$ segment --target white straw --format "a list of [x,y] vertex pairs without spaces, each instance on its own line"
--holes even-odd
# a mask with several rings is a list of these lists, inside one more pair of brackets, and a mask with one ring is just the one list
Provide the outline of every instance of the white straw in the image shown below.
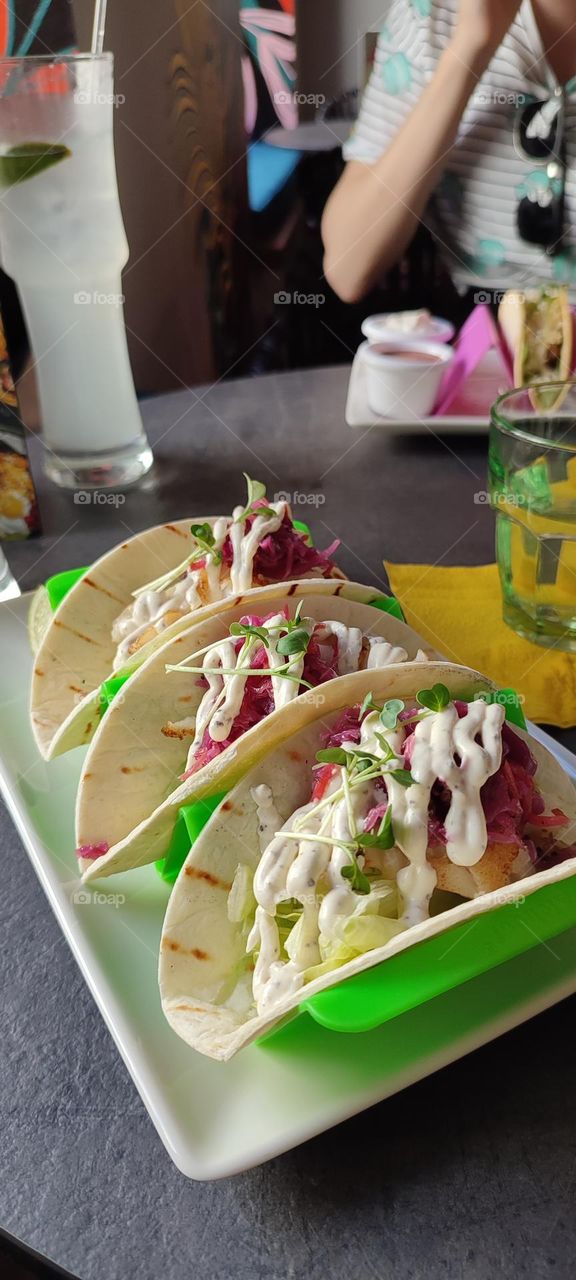
[[91,52],[92,56],[97,57],[101,55],[103,51],[104,39],[104,34],[106,18],[107,0],[96,0],[95,6],[92,37]]

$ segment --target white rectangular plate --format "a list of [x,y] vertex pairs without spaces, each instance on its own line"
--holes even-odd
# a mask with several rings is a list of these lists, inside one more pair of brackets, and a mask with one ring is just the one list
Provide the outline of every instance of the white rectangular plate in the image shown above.
[[464,383],[449,406],[449,411],[443,415],[430,415],[415,421],[410,421],[399,416],[390,418],[374,414],[368,403],[365,363],[357,353],[353,363],[350,377],[345,416],[347,424],[354,429],[376,427],[399,434],[429,433],[443,436],[449,434],[485,434],[489,428],[491,407],[501,393],[509,388],[504,379],[500,356],[493,350],[486,354],[476,369]]
[[[250,1048],[229,1064],[217,1064],[190,1051],[171,1031],[162,1016],[156,978],[158,944],[168,890],[151,867],[101,882],[89,894],[80,888],[73,849],[73,809],[83,752],[74,752],[47,765],[37,756],[28,722],[27,705],[31,663],[25,629],[29,596],[0,606],[0,788],[54,912],[156,1128],[172,1159],[185,1175],[198,1179],[220,1178],[247,1169],[289,1149],[383,1099],[508,1030],[576,990],[576,930],[524,956],[473,982],[474,991],[455,991],[435,1001],[433,1019],[427,1006],[362,1036],[329,1034],[308,1018],[295,1043],[289,1027],[270,1045]],[[576,777],[576,758],[546,740]]]

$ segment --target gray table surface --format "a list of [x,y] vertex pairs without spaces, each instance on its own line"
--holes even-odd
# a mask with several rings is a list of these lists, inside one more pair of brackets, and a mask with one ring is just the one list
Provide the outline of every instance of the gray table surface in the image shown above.
[[[248,1174],[212,1184],[190,1183],[172,1167],[55,923],[6,812],[0,812],[3,883],[1,1135],[0,1225],[85,1280],[140,1278],[219,1280],[233,1275],[251,1280],[361,1280],[573,1276],[576,1240],[573,1204],[576,1175],[575,1000],[569,1000],[499,1041],[310,1143]],[[261,378],[166,396],[144,403],[144,416],[157,459],[155,479],[118,506],[79,503],[39,482],[45,533],[39,541],[7,547],[12,567],[25,590],[60,568],[91,561],[117,540],[161,519],[228,511],[239,498],[241,470],[268,481],[269,495],[282,491],[325,499],[319,504],[294,502],[322,545],[338,534],[343,542],[340,563],[351,577],[382,584],[381,559],[473,564],[492,559],[492,514],[473,497],[486,488],[486,439],[391,438],[380,429],[352,434],[343,419],[347,369],[333,369]]]

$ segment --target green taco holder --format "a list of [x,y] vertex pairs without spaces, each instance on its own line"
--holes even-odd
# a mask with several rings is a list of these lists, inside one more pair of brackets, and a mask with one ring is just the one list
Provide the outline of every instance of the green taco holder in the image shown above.
[[[63,571],[48,578],[45,584],[52,610],[55,611],[65,597],[80,578],[87,572],[89,567],[85,566],[70,570]],[[100,717],[104,714],[119,691],[128,678],[130,673],[125,673],[110,677],[101,684],[99,694],[99,711]]]
[[89,566],[63,571],[52,576],[47,579],[44,585],[47,592],[52,610],[55,611],[71,589],[76,583],[88,570]]
[[373,607],[385,612],[401,621],[405,622],[405,617],[399,601],[393,596],[379,596],[367,602]]
[[226,796],[224,792],[181,806],[166,856],[155,863],[156,869],[163,880],[170,884],[174,883],[195,841],[212,815]]
[[333,1031],[358,1033],[371,1030],[477,977],[538,946],[547,946],[549,940],[576,925],[576,875],[562,881],[544,886],[525,897],[514,897],[514,886],[501,893],[510,900],[487,912],[446,930],[335,986],[301,1001],[298,1012],[308,1014],[322,1026]]
[[[418,1055],[425,1055],[435,1019],[435,1008],[442,1009],[442,999],[469,983],[469,1007],[474,1018],[482,1016],[484,1006],[491,1007],[491,991],[512,1007],[529,995],[532,975],[536,976],[542,964],[558,970],[558,981],[563,977],[563,955],[567,948],[573,968],[574,942],[568,943],[576,924],[576,875],[513,899],[513,887],[506,892],[510,895],[507,903],[457,925],[323,991],[302,1000],[296,1010],[257,1041],[257,1045],[296,1051],[307,1043],[310,1020],[330,1033],[358,1034],[371,1032],[432,1002],[427,1023],[422,1023]],[[490,986],[475,981],[492,972]]]
[[311,532],[308,525],[303,521],[294,518],[292,520],[294,528],[304,536],[304,540],[311,546],[313,546],[313,540]]
[[129,678],[131,673],[127,672],[113,676],[102,682],[100,689],[100,698],[99,705],[100,715],[104,714],[120,690]]

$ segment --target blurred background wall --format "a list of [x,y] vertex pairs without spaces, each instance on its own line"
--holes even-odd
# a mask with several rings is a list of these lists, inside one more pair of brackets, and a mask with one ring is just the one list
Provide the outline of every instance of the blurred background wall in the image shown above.
[[299,52],[299,64],[298,87],[305,95],[323,93],[330,97],[336,97],[342,92],[363,86],[365,66],[364,57],[364,36],[367,31],[380,29],[385,19],[390,0],[299,0],[296,10]]

